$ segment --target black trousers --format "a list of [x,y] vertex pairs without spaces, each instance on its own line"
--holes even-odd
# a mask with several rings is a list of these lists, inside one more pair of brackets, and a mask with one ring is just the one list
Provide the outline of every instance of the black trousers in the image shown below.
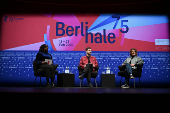
[[87,81],[90,82],[91,80],[91,72],[93,72],[93,70],[91,70],[91,68],[89,64],[88,63],[83,71],[84,75],[84,77],[87,77]]
[[57,64],[55,65],[41,64],[40,66],[39,64],[39,68],[44,70],[44,74],[46,77],[47,82],[49,82],[49,78],[51,78],[52,83],[53,82],[55,77],[55,71],[57,67]]

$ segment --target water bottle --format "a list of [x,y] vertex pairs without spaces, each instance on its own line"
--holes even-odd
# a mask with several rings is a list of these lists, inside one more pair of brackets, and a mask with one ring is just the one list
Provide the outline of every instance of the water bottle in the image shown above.
[[67,73],[69,73],[69,67],[67,67]]
[[106,74],[110,74],[110,69],[111,68],[107,67]]
[[66,65],[65,72],[66,73],[68,73],[68,69]]

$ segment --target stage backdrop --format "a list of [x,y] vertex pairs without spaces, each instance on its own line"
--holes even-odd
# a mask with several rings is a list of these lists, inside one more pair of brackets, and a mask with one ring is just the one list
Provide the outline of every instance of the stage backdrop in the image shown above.
[[[119,14],[33,14],[25,15],[23,14],[17,15],[6,14],[1,17],[0,55],[0,84],[2,85],[6,84],[15,85],[19,84],[23,85],[27,84],[31,85],[34,81],[34,79],[32,63],[35,58],[40,46],[45,43],[49,46],[49,53],[51,53],[53,57],[54,63],[59,64],[58,71],[60,73],[64,72],[66,66],[69,67],[70,72],[75,74],[75,85],[79,86],[78,71],[77,66],[78,66],[80,58],[85,55],[85,47],[92,47],[92,55],[96,57],[100,66],[97,80],[99,87],[100,85],[100,74],[105,72],[107,67],[111,67],[111,73],[114,73],[116,78],[116,84],[118,87],[120,78],[117,74],[118,72],[118,65],[121,65],[126,58],[129,57],[129,49],[134,48],[138,49],[138,54],[144,61],[143,72],[141,82],[143,86],[166,85],[170,85],[170,56],[169,47],[170,43],[169,38],[169,21],[167,15],[143,15],[129,14],[125,15]],[[86,79],[83,85],[87,85]],[[131,82],[133,85],[133,80]],[[45,79],[43,79],[44,83]]]

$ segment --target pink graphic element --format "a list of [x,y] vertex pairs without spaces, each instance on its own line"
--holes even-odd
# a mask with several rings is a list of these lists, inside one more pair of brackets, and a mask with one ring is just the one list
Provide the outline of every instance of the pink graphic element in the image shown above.
[[36,43],[28,45],[21,46],[8,49],[5,50],[37,50],[35,51],[39,50],[40,46],[45,43],[44,41],[42,42]]
[[[121,33],[122,37],[121,35],[121,41],[120,45],[123,45],[124,41],[124,37],[126,35],[123,33]],[[124,28],[121,29],[124,31]]]
[[[79,21],[75,15],[73,14],[66,15],[60,14],[54,14],[56,15],[52,18],[55,20],[60,21],[58,22],[63,22],[65,24],[70,25],[74,27],[76,26],[80,26],[79,30],[81,30],[81,25]],[[84,28],[83,30],[83,34],[85,32]],[[85,27],[85,22],[84,25]]]
[[47,41],[50,40],[49,33],[50,29],[50,25],[47,25]]
[[[61,14],[54,14],[56,15],[52,18],[55,20],[60,21],[58,22],[63,22],[65,24],[70,25],[74,27],[76,26],[80,26],[81,28],[80,23],[74,14],[65,15]],[[79,27],[79,29],[80,29],[80,28]]]
[[164,23],[162,24],[158,24],[143,26],[134,27],[130,27],[128,33],[125,33],[125,38],[130,39],[145,41],[151,42],[155,42],[155,39],[169,39],[168,34],[169,33],[168,29],[169,31],[168,27],[168,23]]
[[[72,51],[79,42],[82,37],[81,34],[76,35],[78,36],[72,35],[74,36],[69,36],[56,39],[53,39],[53,41],[54,45],[58,52],[59,51]],[[70,40],[69,41],[68,45],[69,45],[69,44],[73,46],[67,46],[66,45],[67,44],[66,41],[66,40]],[[58,41],[61,41],[61,39],[63,43],[61,44],[66,44],[64,45],[66,46],[61,46],[60,42]],[[64,40],[65,42],[63,42]]]

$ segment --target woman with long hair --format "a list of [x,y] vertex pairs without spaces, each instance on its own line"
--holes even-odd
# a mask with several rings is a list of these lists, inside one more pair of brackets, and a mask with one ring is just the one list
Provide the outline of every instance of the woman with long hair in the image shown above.
[[137,70],[137,65],[143,65],[144,63],[144,62],[141,57],[138,57],[137,54],[137,50],[134,48],[133,47],[130,51],[130,57],[129,57],[123,62],[122,66],[125,66],[126,70],[125,68],[125,85],[120,86],[123,88],[129,88],[130,87],[129,84],[129,78],[132,79],[134,78],[132,74],[132,70]]
[[54,85],[55,71],[58,65],[58,64],[53,65],[53,61],[51,65],[48,65],[46,61],[44,60],[47,59],[52,59],[52,55],[49,53],[48,52],[48,45],[44,44],[42,45],[41,45],[38,53],[37,53],[35,61],[39,64],[39,68],[44,70],[44,73],[46,77],[46,82],[47,80],[46,86],[50,86],[49,79],[50,77],[51,79],[51,86],[55,86]]

